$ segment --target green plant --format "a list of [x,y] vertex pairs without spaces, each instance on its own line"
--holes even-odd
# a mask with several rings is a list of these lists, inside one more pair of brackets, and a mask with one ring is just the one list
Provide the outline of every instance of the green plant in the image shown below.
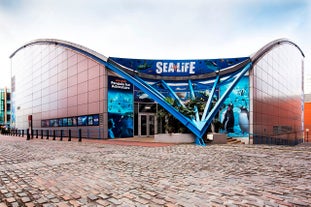
[[[165,109],[161,107],[158,111],[158,118],[162,118],[164,121],[164,125],[165,131],[167,131],[169,133],[183,133],[189,130],[186,127],[170,113],[165,110]],[[180,108],[174,100],[173,98],[168,97],[164,100],[167,102],[171,105],[178,110],[180,110]]]
[[[191,119],[195,119],[196,112],[198,112],[200,118],[202,117],[209,95],[202,92],[195,98],[187,101],[182,105],[178,104],[174,99],[170,97],[166,97],[165,101],[171,105],[178,111]],[[165,109],[161,107],[158,111],[158,117],[164,119],[164,126],[165,130],[169,133],[182,133],[189,132],[189,130],[175,118],[172,114],[168,113]],[[219,132],[219,129],[222,128],[222,124],[218,119],[214,119],[212,123],[214,129],[213,132]],[[212,103],[213,106],[215,103],[215,99]],[[211,126],[208,131],[212,130]]]

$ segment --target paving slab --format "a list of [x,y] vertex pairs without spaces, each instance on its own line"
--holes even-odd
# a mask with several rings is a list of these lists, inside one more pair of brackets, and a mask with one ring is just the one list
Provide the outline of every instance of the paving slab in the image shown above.
[[67,142],[42,139],[32,139],[27,141],[25,137],[0,136],[0,206],[129,206],[311,206],[311,145],[285,146],[251,145],[210,145],[203,147],[189,144],[179,145],[153,143],[133,141],[128,144],[125,140],[115,141],[88,140]]

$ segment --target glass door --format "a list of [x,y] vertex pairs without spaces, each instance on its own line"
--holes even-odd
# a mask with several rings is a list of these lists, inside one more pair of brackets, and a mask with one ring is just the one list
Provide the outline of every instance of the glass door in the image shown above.
[[155,133],[156,126],[155,125],[155,115],[153,114],[139,114],[138,117],[138,136],[147,136],[145,137],[153,136]]

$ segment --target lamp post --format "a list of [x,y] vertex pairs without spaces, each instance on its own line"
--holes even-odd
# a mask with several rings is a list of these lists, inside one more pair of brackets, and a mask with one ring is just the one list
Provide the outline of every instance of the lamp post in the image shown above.
[[309,129],[307,127],[306,131],[307,141],[308,143],[308,137]]

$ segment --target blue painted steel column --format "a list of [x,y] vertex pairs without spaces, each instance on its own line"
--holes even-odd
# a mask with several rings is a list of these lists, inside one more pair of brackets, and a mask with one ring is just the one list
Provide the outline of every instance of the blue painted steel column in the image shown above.
[[188,83],[188,84],[191,96],[191,99],[195,99],[195,95],[194,90],[192,84],[192,82],[189,78]]
[[[193,100],[195,99],[195,95],[194,90],[192,85],[192,81],[190,80],[188,80],[188,84],[190,91],[192,101]],[[198,122],[200,121],[198,107],[196,106],[194,106],[194,110],[197,123]]]
[[185,106],[180,99],[176,94],[167,83],[163,80],[161,80],[162,85],[168,90],[170,95],[178,102],[178,104],[184,107],[185,107]]
[[219,74],[218,74],[215,81],[212,89],[210,93],[209,98],[204,109],[203,116],[202,114],[201,121],[204,121],[208,112],[210,108],[212,99],[215,93],[216,89],[217,86],[220,78]]

